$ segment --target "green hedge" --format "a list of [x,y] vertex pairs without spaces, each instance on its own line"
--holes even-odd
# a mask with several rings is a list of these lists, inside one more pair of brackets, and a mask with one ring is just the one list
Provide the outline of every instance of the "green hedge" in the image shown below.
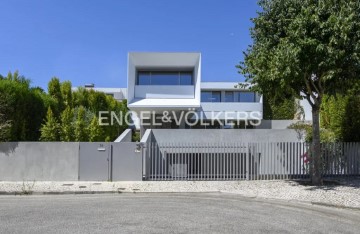
[[277,99],[273,98],[269,95],[264,95],[263,102],[263,118],[266,120],[285,120],[294,119],[294,118],[296,111],[296,107],[295,98],[293,97],[287,97],[283,99]]
[[324,97],[321,109],[321,127],[327,129],[331,130],[335,135],[336,139],[340,141],[344,141],[348,142],[353,141],[360,141],[360,117],[360,97],[357,93],[351,92],[346,95],[337,95],[336,97],[332,96],[331,97],[327,96]]

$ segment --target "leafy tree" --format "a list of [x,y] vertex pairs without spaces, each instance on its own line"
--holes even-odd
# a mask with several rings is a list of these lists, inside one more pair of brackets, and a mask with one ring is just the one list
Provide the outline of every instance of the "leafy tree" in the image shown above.
[[89,137],[89,141],[91,142],[95,142],[104,140],[103,134],[104,134],[102,127],[99,124],[98,118],[97,118],[95,114],[88,128]]
[[65,81],[61,83],[60,87],[63,101],[65,106],[68,107],[66,106],[72,107],[73,103],[72,92],[72,86],[70,81]]
[[8,140],[13,141],[34,141],[38,140],[40,136],[40,132],[39,130],[46,114],[46,110],[43,103],[39,89],[29,87],[30,81],[24,77],[19,75],[17,71],[13,74],[9,73],[7,76],[0,79],[0,92],[2,95],[1,99],[7,104],[6,109],[3,114],[3,119],[12,123]]
[[44,107],[45,113],[43,117],[45,117],[46,113],[46,109],[47,111],[49,107],[53,110],[58,110],[58,104],[56,100],[52,97],[43,91],[42,91],[38,89],[34,89],[34,92],[37,93],[37,94],[41,100],[41,103],[42,101]]
[[90,107],[89,106],[89,94],[88,89],[87,91],[84,87],[80,87],[74,92],[73,93],[73,100],[74,106],[82,106],[86,108]]
[[108,102],[107,95],[106,94],[102,92],[98,92],[93,90],[90,90],[89,93],[89,108],[93,113],[97,113],[100,111],[104,111],[108,110],[109,104],[108,106]]
[[30,87],[30,83],[31,83],[30,79],[28,79],[23,76],[19,74],[18,70],[17,70],[13,73],[9,72],[7,76],[8,77],[3,77],[1,78],[16,82],[17,83],[23,84],[28,87]]
[[11,126],[12,124],[10,120],[6,119],[6,113],[8,110],[8,105],[4,100],[3,94],[0,94],[0,142],[4,142],[9,140],[10,138],[10,134]]
[[337,140],[343,140],[342,137],[342,125],[346,109],[346,105],[348,98],[348,96],[344,95],[337,95],[336,97],[332,96],[324,95],[321,107],[320,117],[321,127],[333,131]]
[[360,2],[356,0],[260,0],[259,5],[263,8],[253,20],[254,25],[250,32],[254,44],[246,51],[244,60],[238,67],[241,73],[245,75],[247,81],[255,85],[254,90],[261,92],[272,92],[279,96],[289,93],[299,98],[305,98],[312,108],[313,123],[312,128],[312,162],[311,177],[313,184],[322,184],[321,165],[320,132],[319,114],[324,94],[332,95],[343,92],[350,86],[359,73],[360,69]]
[[60,81],[57,77],[53,77],[48,84],[48,93],[57,103],[57,107],[59,107],[55,110],[55,116],[60,117],[60,113],[63,111],[64,107],[64,103],[62,94],[61,90],[61,86]]
[[[312,142],[312,136],[313,138],[312,129],[312,125],[308,123],[301,121],[298,122],[294,123],[289,126],[288,125],[288,129],[293,129],[297,132],[299,141],[300,140],[305,140],[305,142]],[[337,140],[334,132],[328,129],[322,128],[320,130],[320,141],[324,143],[326,143],[333,142]]]
[[87,141],[88,139],[88,135],[86,126],[87,126],[85,119],[86,115],[86,112],[84,107],[82,106],[80,106],[78,110],[76,119],[75,124],[75,140],[81,142]]
[[116,100],[112,97],[104,93],[92,90],[88,90],[83,88],[80,88],[73,92],[73,100],[76,113],[77,111],[77,106],[83,106],[87,112],[85,120],[89,125],[94,115],[98,116],[99,111],[111,111],[115,113],[119,117],[123,117],[120,120],[121,125],[116,122],[112,125],[106,126],[100,126],[103,131],[103,140],[107,141],[111,141],[115,139],[128,127],[124,118],[128,110],[126,100],[120,102]]
[[50,107],[49,107],[47,112],[46,121],[42,126],[41,131],[41,135],[40,139],[43,141],[59,141],[60,137],[59,136],[60,126],[52,111]]
[[74,126],[73,122],[74,114],[72,109],[69,106],[62,112],[61,117],[61,123],[60,140],[62,141],[69,142],[74,140]]
[[282,98],[277,98],[277,99],[268,94],[269,95],[264,95],[263,107],[264,109],[263,114],[263,118],[269,120],[284,120],[293,119],[296,113],[295,102],[295,101],[294,97]]
[[110,113],[112,112],[119,118],[119,122],[117,122],[114,118],[114,122],[108,126],[102,126],[106,134],[108,140],[106,141],[111,141],[116,139],[120,134],[128,128],[128,126],[129,125],[125,124],[129,122],[124,119],[128,110],[127,107],[127,103],[125,99],[121,102],[119,102],[112,97],[111,96],[107,96],[108,109],[107,109]]
[[[38,87],[30,87],[30,80],[20,75],[17,71],[0,77],[0,140],[5,141],[24,141],[55,140],[70,141],[77,140],[86,141],[89,139],[88,128],[94,116],[98,116],[98,111],[113,111],[118,114],[122,113],[122,119],[127,111],[126,102],[119,102],[112,97],[100,92],[80,88],[76,91],[72,91],[70,82],[66,81],[61,83],[59,79],[54,76],[48,84],[48,94]],[[99,126],[102,133],[98,137],[93,135],[91,140],[104,141],[112,141],[124,131],[127,127],[124,121],[119,125],[115,122],[113,126]],[[51,128],[55,129],[60,126],[62,128],[52,133]],[[51,111],[51,117],[49,112],[49,108]]]
[[333,132],[337,140],[349,142],[360,141],[360,133],[358,129],[360,129],[360,120],[358,117],[360,114],[360,97],[358,91],[352,91],[345,95],[337,95],[336,97],[332,96],[324,95],[323,102],[321,108],[321,115],[320,113],[321,125],[322,127],[329,130]]
[[348,142],[360,142],[360,117],[359,119],[360,113],[360,98],[359,94],[355,95],[350,95],[348,100],[346,104],[345,110],[344,117],[342,121],[342,126],[341,133],[343,141]]

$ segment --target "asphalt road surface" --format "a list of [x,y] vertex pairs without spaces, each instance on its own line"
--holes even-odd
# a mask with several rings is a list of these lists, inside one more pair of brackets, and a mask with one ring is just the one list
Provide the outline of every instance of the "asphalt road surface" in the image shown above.
[[290,202],[284,202],[246,198],[234,195],[216,193],[212,194],[198,194],[131,194],[97,195],[77,195],[13,196],[0,196],[0,233],[7,233],[190,233],[310,233],[360,233],[360,210],[333,208]]

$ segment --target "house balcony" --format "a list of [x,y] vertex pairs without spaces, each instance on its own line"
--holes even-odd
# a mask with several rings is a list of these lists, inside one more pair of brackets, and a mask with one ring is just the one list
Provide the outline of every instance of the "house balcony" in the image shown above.
[[195,89],[194,85],[136,85],[135,88],[135,98],[138,99],[194,99],[195,97]]

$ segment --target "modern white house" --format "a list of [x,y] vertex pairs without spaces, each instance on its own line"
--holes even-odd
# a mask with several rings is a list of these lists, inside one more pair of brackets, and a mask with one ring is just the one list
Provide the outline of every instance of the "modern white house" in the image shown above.
[[[128,56],[128,65],[127,88],[99,88],[92,85],[86,85],[85,88],[103,92],[119,100],[127,99],[128,108],[132,113],[133,127],[140,131],[142,136],[147,129],[264,129],[285,129],[295,120],[263,120],[263,96],[249,90],[249,85],[245,83],[223,82],[203,82],[201,74],[201,54],[196,52],[130,52]],[[311,120],[311,110],[305,100],[299,103],[305,111],[305,120]],[[163,114],[167,114],[165,120]]]
[[[120,100],[127,99],[127,105],[131,113],[133,125],[118,137],[114,142],[131,142],[134,128],[140,132],[141,139],[136,145],[135,152],[142,153],[142,165],[143,179],[150,180],[204,179],[205,180],[266,178],[270,175],[281,176],[285,175],[297,177],[306,175],[306,168],[305,157],[307,150],[307,146],[298,132],[286,127],[299,120],[263,120],[263,96],[252,91],[247,83],[221,82],[203,82],[201,72],[201,53],[130,52],[128,58],[127,89],[96,88],[90,84],[86,88],[101,91]],[[306,120],[312,116],[305,102],[300,101]]]
[[[127,91],[128,107],[141,122],[138,127],[140,127],[142,134],[147,128],[155,129],[159,128],[172,129],[203,128],[252,128],[251,124],[245,124],[245,120],[261,120],[263,111],[262,100],[262,96],[248,90],[248,88],[239,88],[238,83],[228,82],[201,82],[201,53],[149,53],[135,52],[128,55],[128,86]],[[167,111],[172,121],[166,122],[160,120],[164,111]],[[203,124],[194,123],[201,118]],[[215,119],[219,119],[222,121],[211,122]],[[230,120],[224,123],[225,118]]]

